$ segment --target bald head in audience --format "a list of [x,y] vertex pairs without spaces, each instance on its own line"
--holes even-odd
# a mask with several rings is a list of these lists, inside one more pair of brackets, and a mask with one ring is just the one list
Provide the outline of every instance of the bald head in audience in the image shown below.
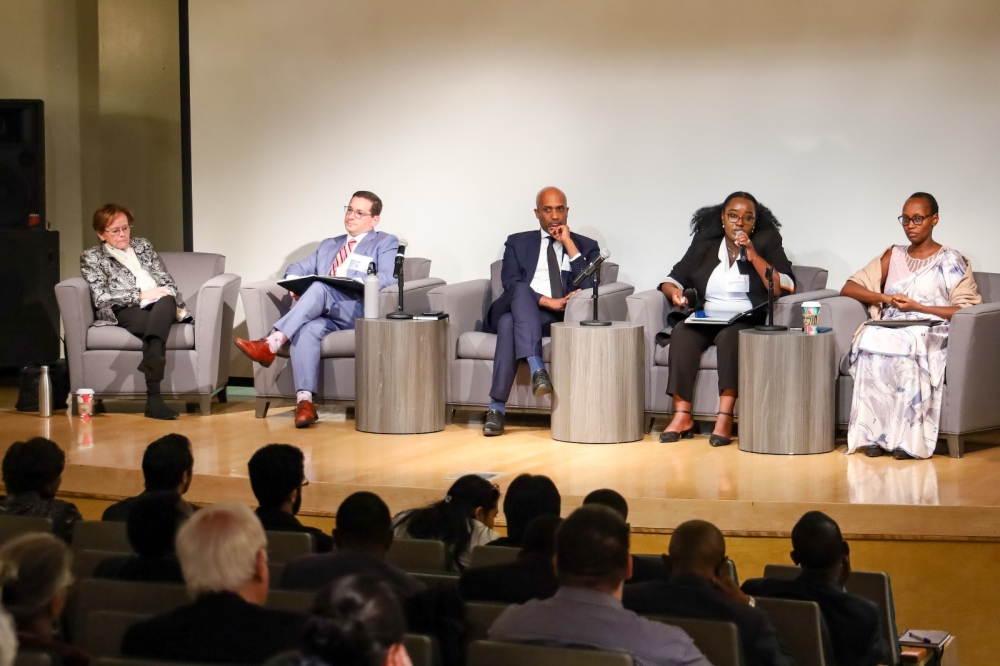
[[692,573],[708,578],[713,578],[718,574],[726,559],[726,547],[724,538],[721,532],[715,525],[703,520],[692,520],[681,524],[675,530],[669,543],[669,552],[672,575],[683,573]]
[[810,511],[803,515],[793,528],[791,533],[793,549],[791,559],[803,569],[823,573],[832,580],[845,582],[850,573],[849,546],[844,539],[837,523],[827,515],[818,511]]

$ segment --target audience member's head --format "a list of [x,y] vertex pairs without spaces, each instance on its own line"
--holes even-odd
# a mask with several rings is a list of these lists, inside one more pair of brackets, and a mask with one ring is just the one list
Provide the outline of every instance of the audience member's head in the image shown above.
[[820,511],[810,511],[803,515],[793,528],[791,533],[793,549],[791,556],[793,561],[804,569],[824,573],[835,579],[841,578],[845,580],[850,571],[849,554],[849,546],[843,538],[839,527],[833,519]]
[[622,583],[631,576],[630,535],[628,526],[618,513],[604,506],[590,505],[580,507],[562,522],[556,534],[556,573],[561,585],[585,588],[620,594]]
[[376,494],[364,490],[352,494],[345,499],[338,508],[336,516],[336,527],[333,534],[337,550],[362,550],[383,558],[391,545],[393,538],[391,513],[385,502]]
[[221,502],[196,512],[178,531],[176,538],[176,550],[188,590],[195,595],[217,592],[234,592],[249,602],[261,605],[266,601],[268,585],[267,539],[260,521],[249,507],[233,502]]
[[190,506],[181,500],[180,495],[174,492],[149,492],[139,496],[129,514],[126,523],[128,539],[134,551],[141,557],[149,559],[160,559],[175,553],[175,540],[178,529],[191,515]]
[[466,551],[471,541],[473,529],[472,521],[477,520],[492,529],[497,514],[500,492],[498,487],[477,475],[471,474],[460,477],[449,489],[443,499],[426,507],[409,512],[399,521],[406,526],[407,533],[414,538],[438,539],[447,543],[450,560],[456,567],[462,553]]
[[53,629],[63,612],[67,591],[72,582],[71,568],[71,552],[65,543],[59,538],[47,533],[32,533],[19,536],[0,547],[0,582],[2,586],[2,604],[13,617],[18,630],[34,634],[46,640],[51,639]]
[[555,535],[563,520],[557,515],[544,515],[532,520],[525,529],[519,557],[532,556],[540,556],[551,560],[555,553]]
[[304,467],[304,456],[300,448],[287,444],[268,444],[255,452],[248,463],[249,476],[253,492],[261,508],[270,510],[277,509],[287,510],[294,514],[298,513],[302,500],[302,488],[305,482]]
[[142,467],[146,490],[151,492],[168,491],[176,492],[182,495],[188,491],[191,483],[194,462],[190,440],[185,436],[172,432],[154,441],[146,448],[142,462]]
[[61,483],[61,477],[65,464],[65,455],[58,445],[47,439],[40,437],[35,437],[26,441],[16,442],[9,447],[2,462],[2,476],[9,495],[14,496],[33,492],[38,494],[44,499],[53,499]]
[[561,510],[561,499],[558,489],[549,477],[541,475],[521,474],[510,483],[504,496],[503,509],[507,524],[507,538],[512,545],[521,545],[525,528],[535,518],[545,515],[559,515]]
[[583,501],[583,505],[599,505],[604,506],[613,510],[621,516],[623,520],[627,521],[628,517],[628,505],[626,499],[619,493],[612,489],[599,489],[593,491],[586,496]]
[[406,627],[404,614],[396,595],[386,583],[370,576],[351,575],[338,579],[318,594],[302,635],[300,649],[306,655],[311,656],[326,664],[340,666],[400,666],[410,663],[402,642]]
[[714,524],[701,520],[690,520],[679,525],[672,535],[669,545],[671,575],[686,573],[694,574],[711,579],[725,574],[726,560],[726,544],[721,532]]

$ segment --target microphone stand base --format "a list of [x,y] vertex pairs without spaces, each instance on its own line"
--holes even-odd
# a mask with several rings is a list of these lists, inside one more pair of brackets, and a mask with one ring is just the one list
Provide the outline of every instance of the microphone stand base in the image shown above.
[[398,312],[393,312],[386,315],[386,319],[401,320],[412,320],[415,316],[411,313],[396,311]]
[[594,320],[586,320],[578,322],[582,326],[611,326],[612,322],[608,321]]
[[772,332],[783,331],[787,331],[789,327],[780,325],[759,325],[755,326],[755,330],[762,331],[768,331]]

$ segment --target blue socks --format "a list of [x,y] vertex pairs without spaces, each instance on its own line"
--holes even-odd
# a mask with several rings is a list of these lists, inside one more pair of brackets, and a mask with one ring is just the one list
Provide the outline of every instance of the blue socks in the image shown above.
[[495,410],[505,415],[505,404],[506,403],[494,400],[490,402],[489,409],[491,410]]
[[539,370],[544,369],[543,359],[539,356],[528,356],[526,359],[529,365],[530,371],[532,375]]

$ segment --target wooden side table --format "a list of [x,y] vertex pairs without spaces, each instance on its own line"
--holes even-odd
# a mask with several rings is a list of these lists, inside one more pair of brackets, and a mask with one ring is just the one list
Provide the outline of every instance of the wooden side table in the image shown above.
[[445,428],[446,368],[446,352],[449,320],[420,321],[359,318],[356,323],[356,391],[355,426],[357,431],[390,434],[415,434],[441,431]]
[[577,323],[560,323],[551,325],[552,351],[551,375],[554,389],[551,429],[553,439],[577,443],[619,443],[641,440],[645,434],[643,420],[645,397],[645,352],[642,325],[628,322],[613,322],[611,326],[595,327],[582,326]]
[[832,452],[835,447],[835,392],[837,373],[836,340],[832,332],[809,335],[803,332],[789,331],[770,332],[747,329],[739,333],[739,450],[757,453],[786,454],[808,454]]

